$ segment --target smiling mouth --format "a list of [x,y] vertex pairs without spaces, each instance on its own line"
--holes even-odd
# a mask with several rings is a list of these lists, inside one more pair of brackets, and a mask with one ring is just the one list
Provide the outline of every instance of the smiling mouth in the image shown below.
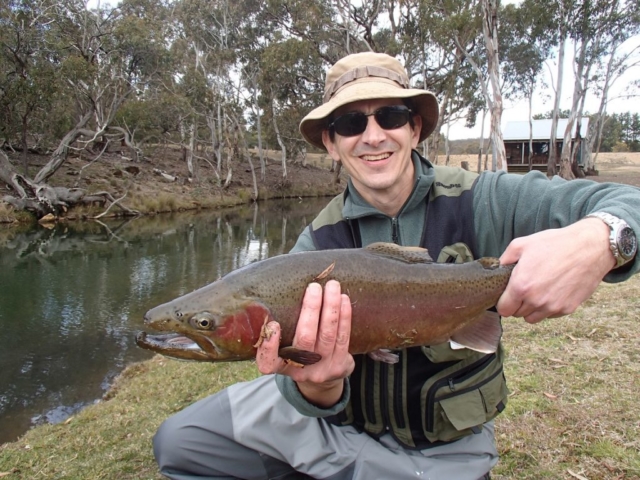
[[368,162],[373,162],[383,160],[389,158],[392,154],[388,152],[384,153],[383,153],[375,155],[364,155],[360,156],[361,159]]

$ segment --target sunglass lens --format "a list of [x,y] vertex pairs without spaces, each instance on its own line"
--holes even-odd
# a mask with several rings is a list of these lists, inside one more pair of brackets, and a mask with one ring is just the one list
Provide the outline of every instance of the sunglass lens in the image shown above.
[[365,114],[361,112],[351,112],[338,117],[333,123],[333,127],[338,134],[342,136],[353,136],[358,135],[365,131],[367,124],[367,118]]
[[375,118],[380,127],[387,130],[396,129],[402,127],[409,121],[410,111],[406,106],[390,106],[388,107],[382,107],[375,112]]

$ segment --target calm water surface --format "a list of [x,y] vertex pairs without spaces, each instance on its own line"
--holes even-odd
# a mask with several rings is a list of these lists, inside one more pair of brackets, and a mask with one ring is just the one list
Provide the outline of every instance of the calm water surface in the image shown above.
[[115,376],[129,363],[149,358],[154,354],[136,347],[134,333],[143,328],[142,317],[148,309],[213,281],[226,273],[250,262],[287,252],[305,226],[326,203],[326,199],[299,201],[271,201],[237,209],[195,214],[184,214],[106,223],[90,222],[47,229],[42,227],[27,231],[0,230],[0,443],[14,440],[31,426],[46,422],[57,423],[101,397]]

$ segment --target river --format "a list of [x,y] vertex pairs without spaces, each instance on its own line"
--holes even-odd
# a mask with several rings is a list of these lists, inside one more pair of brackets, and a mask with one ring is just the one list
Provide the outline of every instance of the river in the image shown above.
[[36,228],[20,231],[14,228],[0,230],[0,443],[14,440],[34,424],[61,422],[83,407],[101,398],[113,380],[127,364],[150,358],[152,353],[136,347],[134,333],[143,328],[142,317],[146,310],[213,281],[228,272],[251,262],[289,251],[300,233],[326,203],[327,198],[265,202],[240,208],[103,222],[86,222]]

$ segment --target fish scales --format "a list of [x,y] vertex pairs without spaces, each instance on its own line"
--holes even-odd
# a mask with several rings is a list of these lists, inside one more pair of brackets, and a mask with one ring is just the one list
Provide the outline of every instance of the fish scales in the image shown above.
[[[494,306],[505,288],[513,266],[500,266],[498,260],[486,258],[463,264],[440,264],[432,262],[426,250],[387,244],[375,244],[366,248],[304,252],[278,256],[251,264],[228,274],[212,284],[149,311],[145,321],[151,327],[184,335],[209,352],[208,360],[229,360],[249,358],[256,355],[254,345],[259,341],[264,320],[275,320],[280,324],[282,333],[281,346],[286,347],[292,343],[305,289],[310,282],[317,281],[322,284],[332,279],[339,281],[343,292],[349,295],[352,305],[352,325],[350,347],[351,353],[367,353],[382,349],[394,349],[417,345],[431,345],[446,342],[470,324],[478,321],[490,307]],[[138,344],[146,349],[151,347],[139,339]],[[150,348],[170,355],[158,348]]]

